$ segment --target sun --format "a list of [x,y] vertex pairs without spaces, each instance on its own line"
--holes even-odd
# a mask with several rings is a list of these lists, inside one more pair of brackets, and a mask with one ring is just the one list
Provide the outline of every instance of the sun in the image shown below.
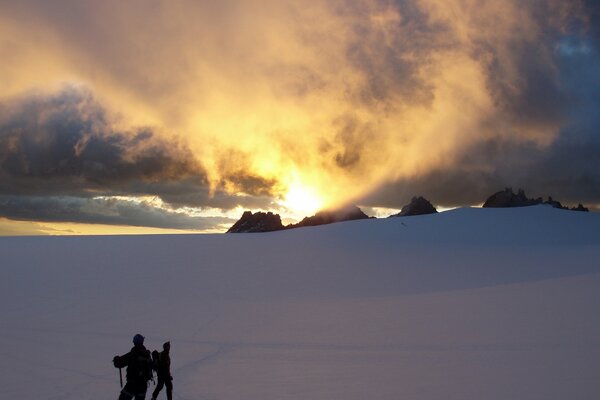
[[295,183],[290,186],[286,195],[284,196],[283,205],[294,213],[304,216],[308,216],[312,215],[321,209],[323,205],[323,201],[316,191],[311,188],[298,183]]

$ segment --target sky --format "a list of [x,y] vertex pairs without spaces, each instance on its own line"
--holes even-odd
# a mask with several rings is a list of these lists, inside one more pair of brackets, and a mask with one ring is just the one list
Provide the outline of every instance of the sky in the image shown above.
[[594,210],[600,209],[600,6],[594,0],[448,0],[196,1],[0,0],[0,235],[189,232],[223,232],[247,210],[277,212],[289,223],[322,209],[356,204],[372,215],[383,215],[407,204],[413,196],[424,196],[439,208],[481,205],[488,196],[506,187],[523,188],[530,197],[551,196],[572,207],[580,202]]

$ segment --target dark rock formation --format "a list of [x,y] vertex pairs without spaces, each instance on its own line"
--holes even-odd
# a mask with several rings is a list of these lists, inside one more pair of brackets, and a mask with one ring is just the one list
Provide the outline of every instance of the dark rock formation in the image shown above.
[[265,212],[258,212],[254,214],[249,211],[245,211],[242,216],[226,233],[240,233],[263,232],[275,231],[284,229],[284,226],[282,225],[280,216],[271,212],[263,213]]
[[[321,211],[310,217],[305,218],[297,224],[283,226],[279,215],[268,212],[258,212],[254,214],[249,211],[245,211],[242,216],[226,233],[234,233],[266,232],[310,226],[316,226],[338,222],[371,218],[355,206],[329,211]],[[500,207],[520,207],[541,204],[546,204],[556,208],[570,210],[550,196],[546,202],[541,198],[533,199],[527,198],[522,188],[515,194],[510,187],[491,196],[486,201],[483,206],[487,208]],[[410,203],[401,208],[401,212],[390,217],[396,217],[437,213],[436,208],[427,200],[423,197],[413,197]],[[576,211],[590,211],[580,203],[578,206],[569,209]]]
[[563,206],[560,202],[560,201],[553,200],[553,198],[549,196],[547,201],[543,202],[543,204],[546,204],[551,206],[555,208],[562,209],[568,209],[568,207]]
[[571,208],[571,210],[575,211],[579,211],[588,212],[589,210],[589,209],[585,207],[581,204],[577,204],[579,205],[576,207]]
[[302,221],[296,224],[291,224],[284,227],[278,214],[259,212],[253,214],[249,211],[245,211],[241,218],[226,232],[229,233],[238,233],[267,232],[309,226],[314,226],[346,221],[370,218],[357,207],[355,206],[332,211],[323,211],[319,212],[313,216],[304,218]]
[[327,224],[344,221],[364,219],[370,218],[356,206],[352,206],[336,210],[330,211],[321,211],[313,216],[304,218],[303,220],[296,224],[287,225],[286,229],[309,226],[314,226]]
[[416,215],[421,215],[437,213],[436,209],[428,200],[421,196],[417,197],[413,197],[410,203],[402,207],[401,212],[397,214],[390,216],[391,217],[411,216]]
[[[535,199],[531,199],[527,198],[523,190],[524,189],[520,189],[516,195],[512,190],[512,188],[506,188],[505,190],[496,193],[492,195],[487,199],[483,205],[484,208],[497,208],[518,207],[529,206],[543,203],[541,198]],[[551,201],[551,197],[549,200]]]
[[483,205],[484,208],[520,207],[541,204],[549,205],[555,208],[568,210],[581,211],[589,211],[587,208],[580,204],[576,207],[570,209],[567,207],[562,205],[560,201],[555,200],[550,196],[546,202],[541,198],[533,199],[526,196],[522,188],[520,189],[516,195],[511,188],[506,188],[505,190],[496,193],[489,197]]
[[547,204],[552,206],[552,207],[566,210],[579,211],[588,212],[589,210],[581,204],[577,204],[579,206],[570,208],[566,206],[564,206],[558,201],[552,199],[552,197],[549,197],[547,201],[543,202],[543,204]]

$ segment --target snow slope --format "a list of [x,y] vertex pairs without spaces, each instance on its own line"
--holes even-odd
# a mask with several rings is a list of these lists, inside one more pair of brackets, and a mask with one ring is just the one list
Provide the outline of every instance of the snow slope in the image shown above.
[[133,334],[142,332],[150,349],[160,348],[163,341],[171,340],[175,399],[317,400],[414,399],[599,399],[600,392],[600,214],[572,212],[539,206],[515,209],[460,209],[435,215],[379,220],[366,220],[262,234],[162,236],[0,238],[0,399],[116,399],[119,391],[118,371],[111,365],[112,356],[129,351]]

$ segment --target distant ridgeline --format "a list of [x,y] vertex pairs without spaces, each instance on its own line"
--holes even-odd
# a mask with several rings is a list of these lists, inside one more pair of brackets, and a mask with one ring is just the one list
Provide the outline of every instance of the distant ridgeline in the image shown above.
[[333,211],[322,211],[310,217],[306,217],[298,223],[284,226],[279,215],[268,212],[261,212],[253,213],[249,211],[245,211],[242,216],[226,233],[239,233],[266,232],[275,231],[300,227],[321,225],[344,221],[363,219],[370,218],[365,214],[357,206],[353,206]]
[[[284,226],[279,215],[268,212],[259,212],[253,213],[249,211],[245,211],[242,216],[226,233],[241,233],[264,232],[277,231],[302,227],[323,225],[338,222],[371,218],[356,206],[351,206],[340,209],[331,211],[321,211],[310,217],[306,217],[301,221],[295,224],[291,224]],[[410,204],[404,206],[399,214],[394,215],[390,217],[393,217],[437,213],[437,211],[431,203],[422,197],[414,197]]]
[[[279,231],[301,227],[322,225],[345,221],[373,218],[368,216],[356,206],[351,206],[331,211],[321,211],[310,217],[306,217],[298,223],[284,226],[279,215],[271,212],[255,212],[245,211],[240,219],[229,229],[226,233],[247,233]],[[532,199],[527,198],[523,190],[519,189],[517,194],[513,193],[511,187],[490,196],[482,206],[486,208],[493,208],[520,207],[541,204],[547,204],[556,208],[578,211],[587,211],[589,210],[580,204],[576,207],[569,209],[550,197],[544,202],[542,198]],[[412,198],[410,203],[402,207],[401,212],[390,217],[398,217],[431,214],[437,213],[436,209],[425,197],[419,196]]]
[[519,207],[542,204],[546,204],[556,208],[577,211],[590,211],[580,203],[577,207],[569,208],[564,206],[558,201],[552,199],[552,197],[548,197],[548,201],[543,201],[542,197],[535,199],[531,198],[527,198],[523,189],[519,189],[517,194],[513,193],[512,188],[507,188],[503,191],[500,191],[489,197],[483,205],[484,208],[496,208]]

